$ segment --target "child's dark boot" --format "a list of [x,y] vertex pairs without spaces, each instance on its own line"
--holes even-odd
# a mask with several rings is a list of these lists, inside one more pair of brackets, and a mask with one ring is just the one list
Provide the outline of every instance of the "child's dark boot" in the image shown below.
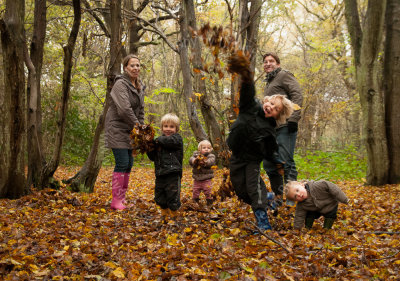
[[273,229],[272,228],[269,222],[268,217],[267,211],[262,209],[258,209],[254,212],[255,218],[256,216],[257,225],[260,229],[264,231],[269,230]]
[[311,217],[306,217],[305,222],[305,227],[309,229],[311,229],[313,225],[315,219]]
[[325,218],[324,221],[323,228],[327,229],[331,229],[333,224],[335,220],[334,218]]
[[213,199],[206,199],[207,205],[207,206],[211,206],[213,203]]

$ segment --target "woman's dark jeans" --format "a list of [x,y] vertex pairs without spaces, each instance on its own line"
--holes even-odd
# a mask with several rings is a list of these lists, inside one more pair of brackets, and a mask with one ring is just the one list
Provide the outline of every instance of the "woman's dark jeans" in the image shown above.
[[131,169],[132,168],[134,159],[132,155],[132,149],[119,149],[113,148],[112,150],[114,157],[115,161],[115,165],[114,172],[130,173]]

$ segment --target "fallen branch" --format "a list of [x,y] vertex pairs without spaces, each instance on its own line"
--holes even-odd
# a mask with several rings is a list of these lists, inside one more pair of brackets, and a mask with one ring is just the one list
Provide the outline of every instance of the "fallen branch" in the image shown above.
[[292,250],[287,248],[280,242],[271,237],[264,233],[264,231],[257,226],[254,222],[250,220],[246,220],[245,222],[246,224],[250,224],[254,226],[258,231],[259,233],[267,238],[273,242],[277,244],[287,252],[290,253],[292,253]]

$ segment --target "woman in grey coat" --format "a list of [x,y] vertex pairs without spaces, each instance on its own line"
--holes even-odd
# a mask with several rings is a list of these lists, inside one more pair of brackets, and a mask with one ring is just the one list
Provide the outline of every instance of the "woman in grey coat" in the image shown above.
[[128,186],[130,173],[133,163],[132,148],[130,142],[130,132],[136,124],[144,124],[144,87],[139,78],[140,69],[141,65],[138,57],[134,55],[127,55],[123,61],[123,67],[124,73],[115,78],[115,82],[110,94],[109,106],[106,117],[105,126],[105,144],[107,148],[111,148],[115,159],[115,166],[112,178],[112,197],[111,208],[119,210],[125,209],[125,196]]

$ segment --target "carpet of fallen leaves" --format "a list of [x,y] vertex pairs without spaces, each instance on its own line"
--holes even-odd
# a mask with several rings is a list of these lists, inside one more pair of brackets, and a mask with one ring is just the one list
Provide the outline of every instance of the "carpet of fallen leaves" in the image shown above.
[[[175,223],[163,223],[158,209],[153,200],[154,172],[149,168],[133,168],[127,199],[134,206],[122,211],[111,211],[110,206],[112,169],[101,169],[93,195],[72,193],[64,188],[57,190],[47,189],[16,200],[0,200],[0,280],[7,280],[400,280],[400,185],[377,187],[363,186],[359,181],[337,182],[352,201],[349,206],[340,204],[338,218],[332,230],[324,231],[320,220],[316,221],[311,231],[296,232],[291,227],[295,208],[282,207],[277,217],[269,216],[275,231],[268,232],[269,236],[281,243],[289,252],[264,236],[251,234],[253,216],[249,207],[230,197],[224,202],[215,202],[211,209],[193,204],[191,200],[191,170],[185,169],[182,181],[182,207],[179,211],[179,217]],[[67,178],[77,171],[71,168],[60,168],[55,175],[59,179]],[[222,172],[217,169],[213,189],[217,189],[222,180]]]

